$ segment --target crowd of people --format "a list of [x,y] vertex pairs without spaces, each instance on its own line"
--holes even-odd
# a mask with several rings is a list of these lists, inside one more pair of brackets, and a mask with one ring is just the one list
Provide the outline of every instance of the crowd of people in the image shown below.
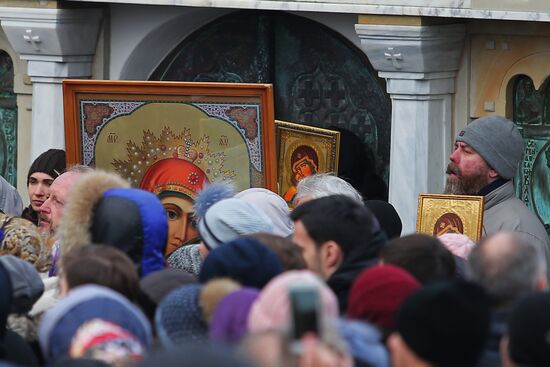
[[[521,367],[550,366],[550,319],[545,318],[550,307],[547,260],[550,253],[550,242],[544,226],[514,195],[512,181],[523,152],[521,135],[512,122],[496,115],[476,120],[459,133],[447,170],[447,193],[485,196],[484,235],[477,244],[461,233],[445,233],[438,237],[422,234],[401,234],[401,219],[390,203],[364,198],[348,181],[331,174],[314,174],[297,182],[292,211],[282,197],[264,188],[251,188],[237,193],[230,183],[216,183],[184,192],[193,205],[189,213],[163,201],[158,191],[132,188],[127,181],[116,174],[78,165],[66,168],[65,152],[54,148],[43,153],[31,165],[27,180],[30,205],[24,209],[17,191],[0,181],[0,366],[126,366],[387,367]],[[174,197],[181,197],[184,191],[172,189]],[[184,183],[170,182],[171,188]]]

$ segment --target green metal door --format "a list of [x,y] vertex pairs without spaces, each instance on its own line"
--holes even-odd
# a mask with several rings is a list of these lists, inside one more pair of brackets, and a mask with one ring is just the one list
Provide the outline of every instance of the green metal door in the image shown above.
[[540,90],[536,90],[531,79],[526,76],[520,76],[515,79],[513,90],[513,118],[521,132],[524,139],[525,148],[523,161],[522,161],[515,181],[517,194],[540,219],[544,224],[547,232],[550,237],[550,83],[545,83]]
[[17,108],[16,97],[13,90],[14,73],[12,60],[8,54],[4,51],[0,51],[0,175],[4,177],[11,185],[16,186],[17,141]]

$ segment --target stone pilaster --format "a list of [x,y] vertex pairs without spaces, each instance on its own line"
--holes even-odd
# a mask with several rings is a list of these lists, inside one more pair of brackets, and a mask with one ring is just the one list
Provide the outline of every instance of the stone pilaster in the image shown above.
[[392,25],[358,24],[355,28],[370,62],[387,84],[387,90],[392,100],[389,199],[400,215],[403,222],[403,234],[415,232],[418,193],[441,193],[444,187],[446,166],[451,146],[452,96],[455,90],[455,79],[463,46],[465,29],[463,25]]
[[20,55],[21,59],[28,61],[28,74],[33,85],[32,100],[31,161],[48,148],[65,148],[63,111],[62,80],[69,78],[89,78],[92,73],[92,61],[95,51],[101,20],[101,9],[53,9],[13,8],[5,7],[0,9],[0,23],[11,45]]

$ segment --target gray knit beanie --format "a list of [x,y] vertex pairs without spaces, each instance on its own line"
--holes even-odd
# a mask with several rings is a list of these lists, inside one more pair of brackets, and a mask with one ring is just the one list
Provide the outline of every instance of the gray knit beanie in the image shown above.
[[264,214],[262,210],[253,204],[237,198],[228,198],[220,201],[211,206],[206,212],[203,219],[198,222],[198,230],[204,243],[209,250],[212,250],[220,245],[245,235],[262,232],[268,233],[272,233],[273,229],[273,225],[271,219]]
[[172,268],[182,270],[186,272],[195,276],[199,275],[202,263],[202,259],[200,253],[199,244],[191,244],[189,245],[182,246],[172,252],[166,260]]
[[199,303],[199,299],[202,286],[198,284],[188,284],[176,289],[171,292],[162,300],[155,313],[155,325],[160,343],[165,349],[186,343],[203,343],[208,341],[208,328],[203,316]]
[[518,166],[523,154],[523,140],[519,131],[513,122],[501,116],[493,115],[479,118],[467,125],[465,129],[460,132],[456,140],[458,142],[463,142],[471,146],[487,163],[492,168],[503,178],[509,179],[515,176]]

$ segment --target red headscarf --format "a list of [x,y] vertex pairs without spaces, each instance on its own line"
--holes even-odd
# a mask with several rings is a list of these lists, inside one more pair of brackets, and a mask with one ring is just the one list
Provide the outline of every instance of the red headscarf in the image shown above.
[[161,160],[150,166],[140,182],[140,188],[151,192],[158,195],[165,191],[177,192],[183,194],[193,200],[205,184],[209,182],[208,178],[204,172],[196,165],[184,159],[172,158]]

